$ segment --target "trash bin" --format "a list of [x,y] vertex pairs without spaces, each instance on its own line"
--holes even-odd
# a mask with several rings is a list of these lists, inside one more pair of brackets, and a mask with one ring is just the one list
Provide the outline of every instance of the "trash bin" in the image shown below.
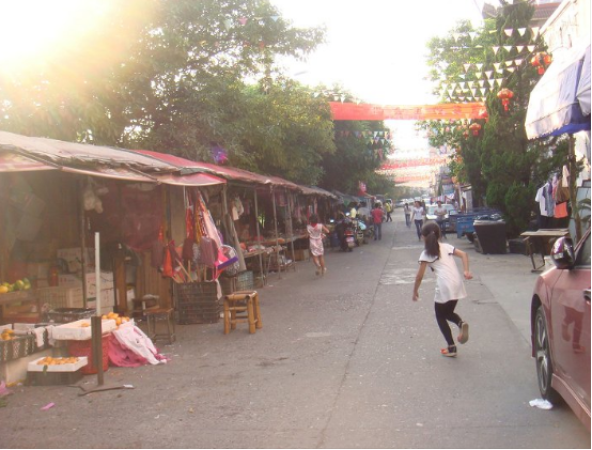
[[476,219],[473,224],[479,243],[484,254],[503,254],[507,253],[506,244],[506,222],[500,219],[496,220],[493,218],[488,217]]

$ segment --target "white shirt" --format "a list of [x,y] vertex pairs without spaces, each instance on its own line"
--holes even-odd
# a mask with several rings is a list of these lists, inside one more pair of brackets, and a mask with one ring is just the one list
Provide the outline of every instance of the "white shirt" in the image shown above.
[[545,186],[544,186],[540,188],[539,188],[535,197],[535,201],[539,202],[540,214],[542,216],[549,216],[547,209],[546,200],[544,194],[544,190]]
[[445,207],[443,206],[439,206],[434,210],[434,214],[437,216],[437,220],[444,220],[447,212]]
[[357,215],[360,216],[369,216],[370,214],[370,209],[367,207],[360,207],[357,212]]
[[445,243],[439,243],[440,249],[440,258],[427,255],[425,250],[420,254],[419,262],[427,262],[429,267],[434,271],[436,277],[435,302],[440,303],[445,303],[450,300],[456,300],[467,297],[463,279],[460,273],[453,256],[454,248],[452,245]]
[[424,218],[425,213],[424,208],[420,206],[421,207],[414,207],[412,212],[413,220],[423,220]]

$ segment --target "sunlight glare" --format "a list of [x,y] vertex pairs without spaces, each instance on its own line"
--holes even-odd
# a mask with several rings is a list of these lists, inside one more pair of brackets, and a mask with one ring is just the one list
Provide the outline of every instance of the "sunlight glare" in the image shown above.
[[26,65],[59,49],[66,39],[75,39],[74,34],[79,31],[85,22],[89,20],[92,13],[100,13],[100,0],[22,0],[18,1],[0,1],[0,62],[6,69],[6,65]]

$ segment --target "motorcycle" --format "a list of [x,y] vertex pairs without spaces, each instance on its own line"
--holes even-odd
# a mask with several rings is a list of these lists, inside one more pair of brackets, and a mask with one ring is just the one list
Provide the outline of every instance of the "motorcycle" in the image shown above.
[[342,250],[351,252],[356,245],[355,236],[354,230],[352,226],[346,226],[344,233],[344,235],[345,245],[342,244]]
[[363,244],[367,244],[367,242],[365,238],[366,236],[366,232],[367,226],[364,221],[360,218],[358,218],[354,220],[354,229],[356,246],[359,246]]

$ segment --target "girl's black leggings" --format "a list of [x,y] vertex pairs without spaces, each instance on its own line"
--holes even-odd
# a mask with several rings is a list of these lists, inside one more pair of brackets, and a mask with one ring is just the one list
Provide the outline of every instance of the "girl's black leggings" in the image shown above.
[[458,300],[451,300],[445,303],[441,303],[435,302],[435,310],[436,320],[441,331],[449,347],[455,345],[451,330],[448,321],[453,323],[460,327],[462,320],[454,311],[457,304]]

